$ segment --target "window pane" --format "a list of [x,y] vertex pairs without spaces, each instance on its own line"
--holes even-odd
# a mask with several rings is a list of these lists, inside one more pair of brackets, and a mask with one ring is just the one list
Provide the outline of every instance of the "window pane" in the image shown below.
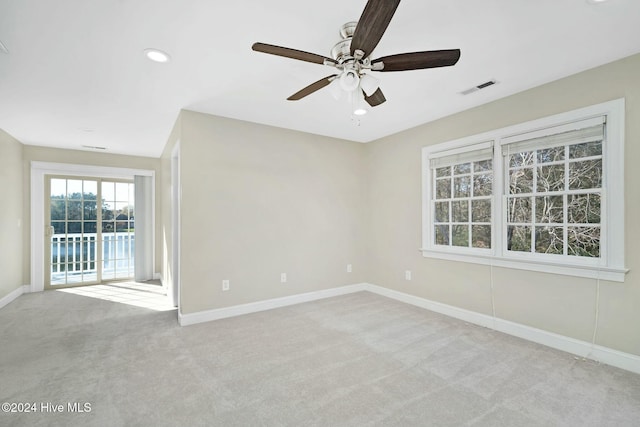
[[578,158],[593,156],[597,156],[602,155],[602,141],[597,141],[595,142],[591,142],[573,145],[569,146],[569,156],[571,159]]
[[446,199],[451,198],[451,179],[437,179],[436,182],[436,199]]
[[452,222],[469,222],[468,201],[464,200],[465,201],[452,201]]
[[83,181],[83,196],[84,200],[96,200],[97,196],[97,181]]
[[129,191],[129,184],[127,183],[116,183],[116,201],[121,201],[125,202],[128,201]]
[[83,203],[83,209],[84,219],[87,220],[95,220],[97,217],[97,208],[96,201],[86,201],[84,202]]
[[471,182],[469,176],[464,176],[460,177],[454,177],[454,198],[470,197],[471,193]]
[[80,200],[81,199],[82,191],[82,180],[78,180],[71,179],[67,180],[67,198]]
[[602,182],[602,159],[598,159],[596,160],[592,160],[573,162],[569,163],[569,189],[584,189],[601,188]]
[[442,222],[449,222],[449,208],[450,202],[436,202],[435,205],[435,222],[441,223]]
[[450,176],[451,172],[451,167],[447,166],[448,167],[437,168],[436,171],[436,177],[445,177]]
[[515,167],[529,165],[533,165],[534,155],[534,151],[529,151],[527,152],[522,152],[510,155],[510,159],[509,164],[510,167]]
[[555,147],[547,149],[537,150],[537,159],[538,163],[546,163],[564,160],[565,156],[565,146],[558,146],[560,147]]
[[563,254],[563,227],[535,227],[535,249],[537,253]]
[[492,159],[482,161],[474,162],[474,172],[484,171],[488,171],[492,170]]
[[472,200],[472,222],[491,222],[491,199],[483,199],[481,200]]
[[472,246],[476,248],[491,248],[491,225],[472,225]]
[[101,187],[102,195],[101,193],[102,198],[108,202],[113,201],[115,201],[115,183],[113,182],[102,182],[102,189]]
[[79,222],[68,222],[68,233],[81,233],[82,231],[82,222],[78,221]]
[[61,198],[65,198],[66,194],[66,180],[64,179],[58,179],[52,178],[51,181],[50,194],[52,197]]
[[542,166],[538,168],[537,185],[537,192],[543,192],[560,191],[564,190],[565,164],[559,164],[557,165]]
[[79,200],[71,200],[67,202],[67,214],[68,220],[81,220],[82,218],[82,202]]
[[435,244],[438,245],[449,245],[449,225],[438,225],[434,227],[435,235]]
[[458,175],[468,173],[470,173],[471,169],[471,163],[462,163],[464,164],[459,164],[454,166],[454,175]]
[[64,220],[66,217],[66,205],[64,199],[52,199],[50,207],[50,220]]
[[601,199],[599,194],[582,194],[578,195],[573,195],[569,196],[568,213],[568,223],[580,223],[584,224],[589,223],[600,223],[601,219]]
[[105,221],[110,221],[114,219],[115,217],[112,207],[109,204],[105,203],[104,205],[103,203],[102,214],[102,220]]
[[543,197],[536,197],[536,223],[564,223],[563,208],[563,196],[545,196]]
[[490,172],[486,174],[474,175],[473,192],[473,196],[488,196],[492,194],[493,176]]
[[600,257],[600,227],[568,227],[568,254],[573,256],[594,257]]
[[508,199],[508,223],[528,223],[532,222],[532,214],[530,197],[512,197]]
[[531,227],[525,226],[509,226],[507,232],[507,246],[508,250],[513,251],[518,251],[531,252]]
[[96,233],[97,231],[96,221],[89,221],[88,222],[84,222],[84,227],[83,232],[86,233]]
[[469,245],[469,227],[466,225],[453,225],[452,234],[453,246],[457,246],[468,247]]
[[509,190],[510,194],[529,193],[533,191],[533,168],[526,168],[524,169],[518,169],[509,171],[510,177]]
[[52,221],[50,225],[54,227],[54,234],[65,234],[66,232],[66,223],[62,221]]

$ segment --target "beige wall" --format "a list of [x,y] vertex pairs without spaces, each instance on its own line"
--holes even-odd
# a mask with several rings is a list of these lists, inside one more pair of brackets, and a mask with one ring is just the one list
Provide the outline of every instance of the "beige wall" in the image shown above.
[[[491,314],[491,272],[488,266],[477,265],[424,258],[418,250],[421,246],[421,147],[427,146],[623,97],[626,99],[625,197],[626,266],[631,269],[624,283],[602,282],[600,287],[599,316],[596,343],[640,356],[638,329],[640,322],[640,222],[640,199],[637,184],[640,180],[640,143],[640,54],[591,70],[367,144],[366,149],[369,186],[368,201],[369,218],[367,252],[367,281],[382,286],[485,314]],[[493,268],[493,282],[496,317],[590,342],[593,336],[596,308],[596,284],[594,280],[500,268]],[[413,270],[413,281],[404,281],[404,270]]]
[[154,170],[156,175],[156,188],[155,201],[156,219],[155,223],[156,243],[156,272],[162,272],[161,231],[160,213],[161,209],[161,183],[160,159],[143,157],[128,156],[104,153],[98,153],[87,151],[59,149],[26,145],[24,149],[24,166],[23,170],[24,190],[24,224],[28,224],[24,229],[24,256],[26,261],[23,273],[25,280],[30,284],[30,253],[31,249],[30,240],[30,193],[31,183],[30,177],[32,161],[75,164],[93,166]]
[[[360,144],[192,112],[184,111],[181,118],[181,154],[182,196],[181,219],[181,306],[183,314],[362,282],[364,278],[364,223],[366,188],[364,145]],[[225,293],[221,289],[222,279],[230,280],[231,289]],[[288,273],[288,283],[280,283],[281,272]],[[346,273],[347,263],[353,264],[353,273]]]
[[22,144],[0,129],[0,200],[2,204],[0,211],[0,299],[26,283],[23,274],[23,230],[24,226],[23,215],[23,173],[22,169],[23,149]]

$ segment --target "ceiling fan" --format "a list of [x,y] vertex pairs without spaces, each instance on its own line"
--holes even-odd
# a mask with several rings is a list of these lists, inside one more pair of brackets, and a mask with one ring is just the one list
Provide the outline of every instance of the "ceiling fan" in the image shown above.
[[387,100],[378,85],[378,80],[364,71],[401,71],[442,67],[455,65],[460,57],[460,49],[415,52],[392,55],[371,60],[370,55],[378,44],[389,24],[401,0],[369,0],[358,22],[350,22],[343,25],[339,31],[343,39],[334,46],[331,52],[333,58],[289,48],[257,42],[251,47],[255,51],[333,67],[339,72],[323,78],[309,85],[287,98],[292,101],[299,100],[331,84],[334,97],[339,97],[341,89],[348,92],[354,106],[353,114],[365,114],[364,101],[372,107],[382,104]]

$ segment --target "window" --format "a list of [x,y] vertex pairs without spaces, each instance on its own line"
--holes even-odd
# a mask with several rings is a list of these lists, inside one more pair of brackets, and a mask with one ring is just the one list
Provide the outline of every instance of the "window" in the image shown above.
[[437,154],[432,155],[430,161],[433,188],[431,208],[433,215],[433,243],[438,246],[490,249],[491,245],[493,177],[493,154],[492,143],[485,143],[468,147],[460,153],[445,153],[441,157]]
[[507,209],[506,248],[512,252],[525,252],[535,254],[600,258],[603,162],[604,116],[599,118],[570,124],[576,130],[550,129],[550,135],[511,143],[502,145],[503,159],[507,173],[506,200]]
[[423,148],[423,252],[426,256],[613,280],[624,281],[624,237],[623,124],[624,100],[619,100],[459,140]]

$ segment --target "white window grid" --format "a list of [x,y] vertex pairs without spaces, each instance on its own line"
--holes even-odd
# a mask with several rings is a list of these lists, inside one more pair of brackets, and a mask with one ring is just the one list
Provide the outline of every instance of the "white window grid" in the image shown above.
[[[570,154],[571,147],[580,143],[559,145],[555,147],[563,146],[564,150],[563,160],[544,162],[539,161],[538,150],[528,150],[522,152],[531,153],[532,163],[512,166],[510,156],[520,154],[517,152],[503,156],[504,167],[505,219],[503,227],[503,248],[511,254],[521,252],[532,256],[554,258],[573,256],[569,251],[569,231],[573,228],[602,228],[602,216],[606,209],[602,185],[603,180],[606,175],[603,153],[605,152],[605,141],[601,140],[601,154],[582,157],[572,158]],[[569,221],[569,197],[583,195],[597,195],[600,199],[600,222],[591,222],[578,223]],[[600,185],[596,187],[576,189],[570,189],[571,164],[592,161],[600,162]],[[562,229],[562,254],[539,253],[536,249],[536,229],[548,227]],[[546,197],[562,197],[562,222],[547,222],[537,221],[538,213],[537,205],[538,200]],[[553,191],[539,191],[538,187],[540,168],[545,167],[557,166],[564,165],[563,178],[563,189]],[[517,251],[508,249],[508,227],[529,227],[530,246],[529,251]],[[531,170],[532,192],[510,193],[511,173],[520,170]],[[509,208],[513,199],[528,199],[530,206],[530,221],[524,222],[510,221],[509,214]],[[599,254],[598,259],[602,257],[603,248],[599,248]],[[600,242],[604,239],[600,230]]]
[[[492,226],[491,217],[493,201],[493,159],[485,159],[486,160],[467,161],[447,166],[431,168],[432,177],[431,208],[433,223],[432,244],[438,246],[444,246],[460,248],[491,249],[492,245]],[[489,222],[474,218],[473,202],[489,202]],[[489,227],[488,235],[489,239],[488,245],[484,247],[474,246],[474,236],[480,229],[473,227]],[[476,194],[476,178],[488,176],[492,184],[489,193]],[[454,227],[466,227],[467,245],[456,245],[454,241]],[[455,203],[466,204],[466,220],[456,220],[454,207]],[[437,208],[438,203],[447,203],[447,221],[438,221]],[[438,184],[449,179],[449,197],[438,197]],[[438,227],[447,227],[446,243],[437,243]],[[450,172],[438,176],[438,171],[448,168]],[[489,165],[489,168],[480,166],[482,164]]]

